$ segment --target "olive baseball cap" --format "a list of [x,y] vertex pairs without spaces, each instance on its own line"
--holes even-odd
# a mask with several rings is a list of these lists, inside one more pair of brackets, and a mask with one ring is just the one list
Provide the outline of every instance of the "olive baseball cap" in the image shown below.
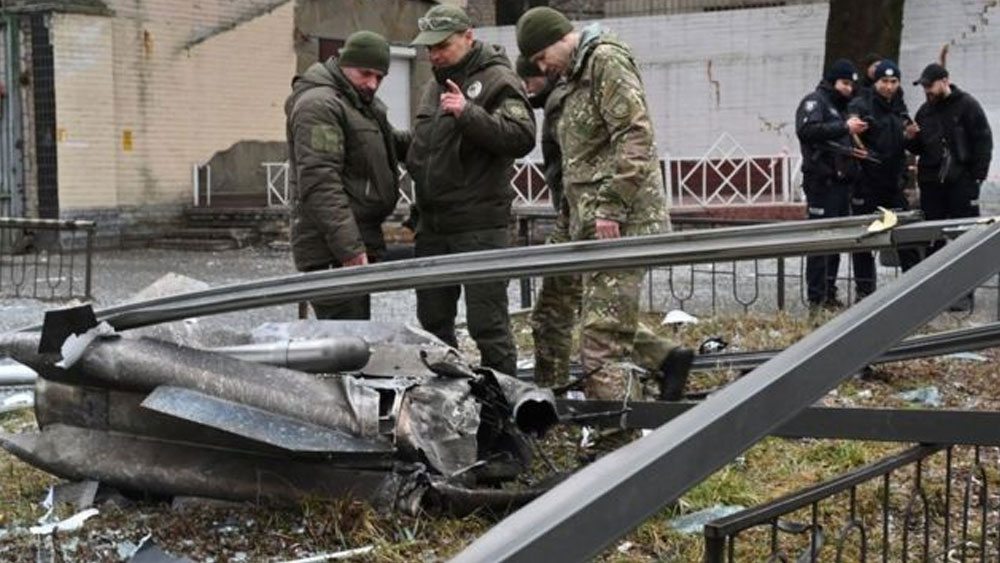
[[432,8],[422,17],[418,19],[418,25],[419,33],[411,43],[413,45],[433,46],[438,44],[454,34],[463,32],[473,27],[472,22],[468,15],[461,9],[450,5],[439,5]]

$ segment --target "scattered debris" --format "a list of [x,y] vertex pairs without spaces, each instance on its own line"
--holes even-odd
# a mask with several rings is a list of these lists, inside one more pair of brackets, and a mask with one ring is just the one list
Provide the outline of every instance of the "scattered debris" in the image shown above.
[[662,320],[662,324],[667,325],[697,324],[699,322],[698,318],[691,315],[683,311],[674,309],[668,312]]
[[634,546],[633,542],[629,541],[625,541],[620,544],[616,549],[619,553],[625,554]]
[[94,508],[90,508],[74,515],[61,521],[33,526],[29,528],[29,533],[37,535],[47,535],[57,531],[62,532],[79,530],[87,519],[99,514],[98,510]]
[[720,336],[714,336],[703,341],[700,345],[698,351],[699,355],[711,354],[720,352],[728,347],[729,343]]
[[176,557],[164,551],[158,547],[152,539],[152,535],[148,534],[142,538],[137,546],[131,542],[126,541],[118,544],[117,549],[119,557],[123,560],[127,559],[128,563],[194,563],[190,559],[182,557]]
[[668,525],[680,533],[685,534],[694,534],[701,533],[705,525],[713,521],[735,513],[745,509],[745,507],[738,505],[714,505],[714,506],[691,513],[680,516],[669,521]]
[[869,399],[873,397],[873,392],[868,389],[863,389],[856,394],[854,398],[861,399]]
[[934,407],[940,407],[942,404],[940,392],[936,386],[928,386],[896,394],[893,397],[915,403],[919,403]]
[[369,545],[364,547],[332,553],[318,555],[300,559],[286,561],[282,563],[319,563],[332,560],[338,560],[351,558],[355,556],[368,554],[374,550],[374,545]]
[[990,359],[982,355],[970,352],[961,352],[944,355],[944,358],[949,359],[963,360],[977,362],[981,363],[990,361],[988,360]]

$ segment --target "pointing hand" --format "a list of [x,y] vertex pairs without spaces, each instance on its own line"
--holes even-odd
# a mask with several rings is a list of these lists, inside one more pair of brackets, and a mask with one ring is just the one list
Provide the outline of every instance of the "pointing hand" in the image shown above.
[[466,99],[460,88],[452,80],[448,79],[446,83],[447,92],[440,95],[440,103],[442,112],[450,114],[457,118],[460,117],[466,105]]

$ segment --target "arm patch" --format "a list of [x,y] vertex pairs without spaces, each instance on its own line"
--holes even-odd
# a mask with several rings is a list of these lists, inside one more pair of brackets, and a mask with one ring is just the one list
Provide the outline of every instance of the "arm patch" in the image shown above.
[[343,134],[339,126],[329,124],[313,125],[311,132],[311,146],[314,151],[322,153],[336,154],[342,152],[344,145]]

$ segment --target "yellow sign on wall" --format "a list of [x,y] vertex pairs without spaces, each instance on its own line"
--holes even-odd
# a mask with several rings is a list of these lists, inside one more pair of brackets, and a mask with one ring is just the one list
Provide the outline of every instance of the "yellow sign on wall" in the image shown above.
[[122,131],[122,145],[123,151],[127,152],[131,152],[133,149],[133,133],[131,129],[126,129]]

